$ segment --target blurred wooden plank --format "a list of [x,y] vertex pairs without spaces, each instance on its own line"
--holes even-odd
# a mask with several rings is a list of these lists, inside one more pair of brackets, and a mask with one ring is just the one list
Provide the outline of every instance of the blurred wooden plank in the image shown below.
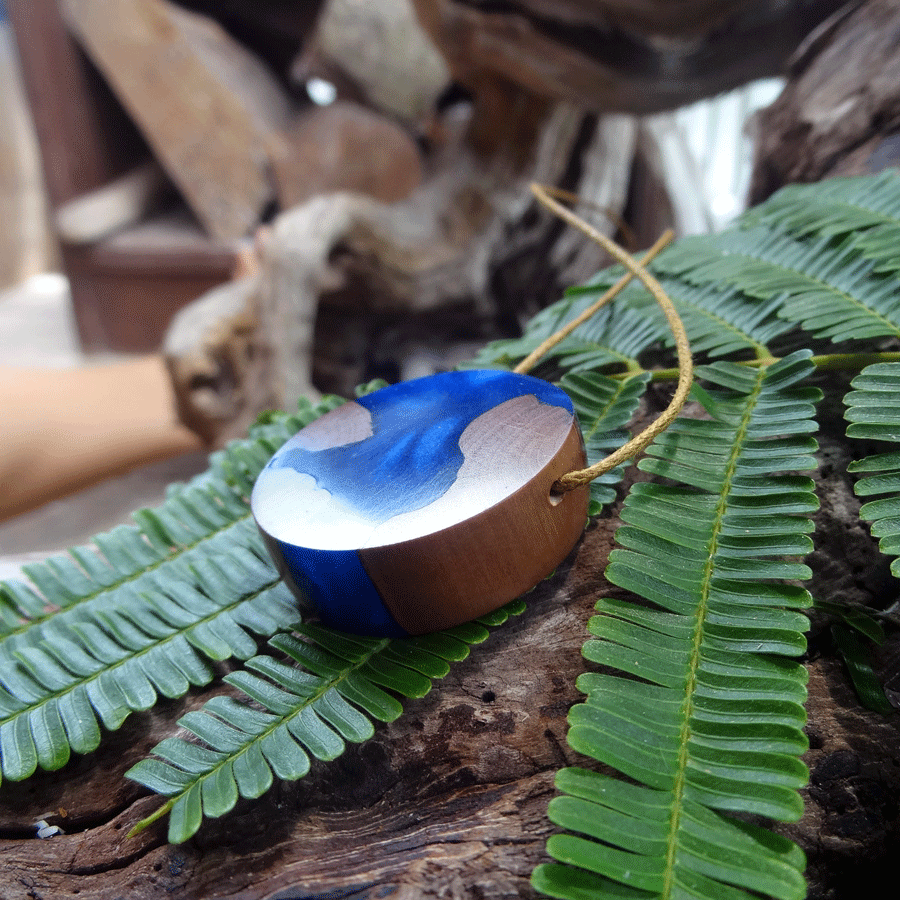
[[159,204],[172,189],[164,173],[154,161],[149,161],[103,187],[72,199],[57,209],[54,218],[56,232],[67,244],[75,246],[93,243],[141,220]]
[[241,243],[210,240],[185,209],[167,212],[119,232],[94,244],[63,249],[71,283],[74,311],[83,349],[89,352],[112,350],[123,352],[145,352],[158,349],[172,316],[183,306],[233,275]]
[[160,161],[210,235],[223,240],[243,236],[255,226],[274,195],[268,174],[270,150],[276,130],[288,120],[290,104],[276,81],[260,61],[211,20],[159,0],[60,0],[60,6],[71,29],[101,70],[153,148]]
[[61,20],[56,0],[5,0],[19,49],[20,65],[42,155],[44,178],[51,206],[55,207],[78,195],[97,188],[131,168],[145,151],[135,130],[94,68],[88,64],[78,46],[72,41]]
[[[148,158],[146,143],[96,70],[66,30],[56,0],[7,0],[7,7],[18,47],[22,74],[39,141],[46,189],[51,212],[74,198],[99,190]],[[231,276],[235,258],[232,246],[211,241],[186,214],[175,227],[150,222],[88,247],[60,246],[63,267],[71,283],[72,303],[82,349],[90,351],[142,352],[158,348],[171,315],[181,306]]]

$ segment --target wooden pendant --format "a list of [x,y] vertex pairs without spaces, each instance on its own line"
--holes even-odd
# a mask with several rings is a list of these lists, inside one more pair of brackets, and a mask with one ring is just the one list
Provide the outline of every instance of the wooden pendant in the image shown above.
[[335,409],[301,430],[277,451],[257,480],[251,497],[252,512],[280,572],[304,606],[315,608],[326,625],[352,632],[380,636],[403,636],[443,629],[488,613],[532,588],[567,556],[583,531],[587,516],[588,486],[560,495],[551,491],[560,475],[585,467],[585,450],[571,400],[562,390],[538,378],[504,371],[474,370],[444,373],[390,386]]

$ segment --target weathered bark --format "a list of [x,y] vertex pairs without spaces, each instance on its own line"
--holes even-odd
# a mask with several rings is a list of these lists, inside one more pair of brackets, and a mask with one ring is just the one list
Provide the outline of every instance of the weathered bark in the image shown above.
[[[20,785],[5,783],[0,794],[0,878],[4,900],[111,900],[127,896],[131,900],[267,900],[336,895],[372,900],[385,897],[501,900],[538,897],[528,883],[533,866],[546,860],[544,841],[556,830],[545,816],[556,770],[566,765],[598,765],[572,752],[565,741],[567,710],[582,698],[573,683],[587,665],[580,654],[587,620],[600,597],[621,595],[601,577],[617,522],[612,516],[592,525],[567,563],[527,597],[527,613],[496,630],[422,700],[405,702],[405,715],[332,763],[316,763],[304,780],[279,784],[257,801],[242,801],[226,819],[206,821],[195,837],[179,847],[165,844],[165,821],[128,840],[127,831],[161,803],[121,775],[173,729],[177,717],[200,704],[210,692],[160,704],[151,712],[133,715],[119,732],[107,734],[99,751]],[[829,642],[827,621],[816,616],[810,638],[807,764],[812,774],[802,821],[777,827],[808,853],[809,900],[841,900],[848,896],[876,896],[893,871],[900,841],[895,804],[900,788],[900,721],[864,710]],[[841,441],[825,438],[819,490],[823,506],[818,518],[813,590],[818,598],[876,602],[890,586],[876,563],[878,552],[859,522]],[[900,656],[900,636],[895,634],[879,654],[879,673]],[[38,841],[33,824],[42,819],[66,833]]]
[[0,237],[0,291],[36,273],[51,270],[54,265],[52,243],[47,221],[45,188],[40,177],[40,151],[34,123],[29,113],[14,40],[9,25],[5,20],[0,23],[0,122],[4,123],[0,137],[0,220],[6,224]]
[[752,199],[759,202],[785,183],[818,181],[833,176],[871,173],[900,165],[900,5],[894,0],[872,0],[859,4],[850,4],[845,14],[837,15],[797,56],[786,89],[777,101],[760,116]]
[[55,210],[54,221],[57,236],[67,244],[76,246],[93,244],[143,220],[171,197],[173,187],[156,161],[150,160],[104,186],[67,202]]
[[[160,803],[121,775],[168,732],[187,704],[166,701],[149,713],[135,715],[92,756],[74,760],[59,773],[42,775],[22,785],[4,784],[0,806],[0,877],[4,900],[60,900],[78,893],[79,900],[163,900],[294,898],[340,892],[374,900],[393,887],[398,897],[515,898],[535,896],[527,882],[552,828],[545,815],[556,768],[576,761],[565,742],[565,715],[578,696],[573,679],[582,667],[580,649],[612,534],[608,520],[592,528],[571,560],[530,595],[528,612],[499,629],[420,701],[406,701],[404,715],[361,746],[351,746],[336,762],[318,765],[300,782],[278,785],[257,802],[244,802],[224,820],[207,822],[195,838],[182,846],[167,846],[163,821],[136,838],[126,839],[126,832]],[[32,823],[43,818],[67,833],[37,841]]]
[[788,56],[811,29],[842,5],[846,0],[748,0],[671,2],[664,0],[642,3],[619,0],[522,0],[501,4],[463,0],[414,0],[420,18],[445,56],[456,79],[477,94],[483,81],[501,77],[542,95],[581,104],[593,110],[644,113],[668,109],[732,88],[753,79],[780,73]]
[[[896,870],[897,853],[900,848],[900,828],[897,821],[896,799],[900,790],[900,728],[897,713],[886,717],[863,708],[848,679],[846,669],[826,640],[811,642],[811,658],[807,664],[809,674],[807,710],[809,723],[806,728],[811,747],[803,758],[811,773],[810,783],[803,793],[805,808],[803,817],[797,824],[780,826],[778,830],[799,844],[807,855],[808,900],[843,900],[848,897],[875,895]],[[885,658],[900,651],[900,642],[895,634],[879,654],[878,674],[883,675]]]

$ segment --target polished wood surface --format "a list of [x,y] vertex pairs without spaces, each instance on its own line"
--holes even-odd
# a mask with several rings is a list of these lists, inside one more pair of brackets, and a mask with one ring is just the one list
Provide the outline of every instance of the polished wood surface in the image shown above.
[[561,448],[539,472],[517,490],[480,513],[458,523],[399,544],[359,550],[361,560],[394,617],[410,635],[442,629],[476,618],[527,592],[556,569],[576,544],[587,521],[588,487],[555,497],[550,488],[560,475],[585,466],[580,428],[573,422]]
[[253,512],[277,563],[303,597],[312,601],[326,621],[338,627],[370,633],[415,634],[445,628],[489,612],[533,587],[565,558],[576,543],[587,518],[587,487],[560,497],[552,494],[552,485],[562,474],[585,466],[584,448],[572,405],[563,391],[539,379],[496,370],[446,373],[396,385],[340,407],[305,428],[281,448],[258,479],[252,498]]

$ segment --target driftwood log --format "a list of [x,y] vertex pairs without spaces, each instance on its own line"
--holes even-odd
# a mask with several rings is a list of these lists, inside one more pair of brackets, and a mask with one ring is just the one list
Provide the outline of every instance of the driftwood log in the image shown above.
[[[172,724],[183,712],[200,706],[210,692],[162,703],[149,712],[133,714],[119,732],[107,734],[99,751],[18,785],[5,782],[0,797],[0,894],[6,900],[292,900],[331,897],[377,900],[384,897],[501,900],[538,900],[528,881],[534,865],[547,860],[543,846],[554,828],[545,815],[556,769],[568,765],[593,765],[567,747],[567,710],[581,699],[574,678],[588,667],[580,654],[587,621],[598,598],[621,594],[602,577],[617,522],[615,515],[594,522],[565,563],[527,597],[528,611],[497,629],[423,699],[404,702],[405,714],[331,763],[317,763],[301,781],[277,784],[257,802],[242,801],[226,819],[209,821],[184,845],[168,846],[164,820],[133,839],[125,837],[134,824],[155,810],[162,800],[121,776],[174,728]],[[803,759],[812,771],[803,820],[778,829],[796,841],[808,855],[809,900],[840,900],[852,896],[877,896],[893,874],[900,837],[896,799],[900,794],[900,721],[864,710],[830,644],[827,620],[814,618],[806,661],[810,674],[808,708],[810,749]],[[886,573],[857,515],[858,504],[846,474],[846,450],[825,435],[819,485],[814,593],[822,600],[869,602],[886,591]],[[900,640],[896,634],[878,655],[881,674],[900,661]],[[63,831],[42,841],[35,836],[40,820]]]
[[[519,320],[559,296],[562,286],[586,278],[602,263],[602,253],[539,212],[526,187],[533,180],[572,187],[600,207],[618,210],[624,206],[634,137],[633,125],[616,117],[602,119],[570,104],[550,104],[532,95],[496,95],[489,114],[498,116],[506,127],[489,157],[477,154],[467,142],[468,131],[448,134],[444,151],[453,163],[442,167],[405,201],[389,205],[366,196],[344,192],[320,195],[278,217],[260,239],[259,284],[250,301],[258,326],[250,335],[257,384],[266,385],[261,397],[241,384],[203,372],[198,379],[180,360],[189,341],[210,343],[204,335],[174,327],[165,346],[182,410],[216,443],[235,434],[232,422],[206,418],[210,377],[228,394],[239,394],[249,417],[268,405],[287,407],[319,388],[346,395],[373,374],[370,365],[380,342],[453,344],[455,336],[467,349],[519,324]],[[212,324],[223,352],[208,351],[207,358],[229,358],[232,336]],[[577,182],[566,177],[573,164],[579,172]]]
[[[585,200],[585,212],[610,233],[618,231],[624,216],[642,244],[673,222],[666,194],[654,180],[652,163],[640,164],[641,136],[637,119],[612,112],[645,113],[706,96],[755,76],[777,72],[802,37],[840,4],[834,0],[712,3],[702,0],[672,6],[668,3],[586,2],[493,4],[414,0],[415,11],[444,58],[457,85],[423,118],[426,98],[434,96],[442,75],[428,64],[421,93],[388,108],[385,98],[396,95],[397,69],[351,40],[336,41],[334,19],[345,24],[382,15],[376,26],[411,48],[410,58],[424,58],[423,38],[398,22],[399,3],[376,6],[348,0],[335,0],[326,6],[320,31],[295,67],[295,77],[328,74],[346,95],[389,113],[421,141],[423,184],[400,202],[384,204],[346,180],[343,191],[317,194],[277,218],[261,244],[259,289],[251,299],[253,383],[268,387],[262,394],[205,370],[195,373],[170,350],[190,344],[180,329],[167,350],[181,407],[207,438],[217,444],[238,433],[233,422],[208,417],[210,383],[222,386],[221,410],[240,407],[239,425],[269,404],[290,407],[298,396],[322,390],[350,396],[355,385],[378,375],[392,379],[423,373],[416,363],[435,354],[432,371],[467,357],[464,350],[494,337],[515,335],[522,321],[602,265],[602,254],[538,209],[528,193],[528,183],[538,181],[571,190]],[[296,152],[310,158],[344,151],[322,148],[308,131],[297,134]],[[227,360],[233,355],[227,328],[215,327],[221,349],[199,353]],[[209,349],[208,335],[193,338]],[[326,178],[322,189],[332,191],[336,185]]]
[[825,23],[796,53],[788,86],[776,102],[759,117],[759,138],[752,197],[758,202],[786,183],[818,181],[829,177],[872,173],[900,165],[900,5],[894,0],[872,0],[863,4],[852,3]]

